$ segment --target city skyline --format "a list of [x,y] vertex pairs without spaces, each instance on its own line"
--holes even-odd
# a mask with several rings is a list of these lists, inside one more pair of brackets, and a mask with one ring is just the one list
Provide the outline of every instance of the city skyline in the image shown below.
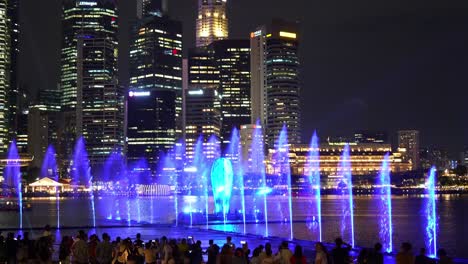
[[[245,0],[228,4],[228,17],[230,21],[230,35],[234,38],[243,37],[255,27],[265,23],[271,17],[297,18],[302,20],[302,33],[304,40],[301,51],[304,98],[310,101],[317,97],[317,103],[304,106],[302,122],[304,130],[303,141],[307,141],[315,128],[321,136],[350,133],[362,129],[385,130],[395,137],[397,129],[417,129],[421,131],[422,145],[440,146],[448,149],[454,154],[462,150],[467,141],[464,135],[467,130],[466,125],[459,121],[464,113],[461,99],[466,92],[459,88],[468,81],[460,74],[466,63],[453,58],[455,53],[466,56],[462,43],[466,37],[461,35],[463,26],[468,22],[450,7],[463,6],[460,2],[456,2],[444,9],[437,9],[436,18],[429,18],[429,11],[414,11],[412,6],[405,7],[397,2],[387,5],[401,8],[393,12],[370,4],[367,10],[357,10],[355,20],[348,16],[365,4],[358,3],[348,12],[329,6],[323,6],[322,9],[337,15],[336,25],[321,15],[316,18],[306,19],[300,8],[305,6],[304,2],[298,1],[278,12],[278,4],[274,1],[258,17],[245,19],[242,12],[251,12]],[[22,78],[21,84],[31,87],[37,82],[42,89],[55,86],[52,76],[49,72],[54,72],[53,57],[46,59],[43,55],[33,54],[30,65],[20,66],[23,77],[26,69],[38,69],[30,74],[39,80],[33,83],[31,77]],[[181,19],[184,23],[184,44],[186,48],[194,46],[194,29],[196,14],[196,1],[186,3],[186,8],[177,8],[178,1],[170,1],[169,12],[175,19]],[[36,7],[49,8],[49,12],[60,10],[54,4],[60,1],[40,5],[24,2],[25,6],[21,12],[21,18],[28,14],[28,19],[22,21],[26,31],[21,37],[26,40],[32,37],[31,24],[35,17],[27,8]],[[131,16],[123,14],[132,4],[127,1],[119,1],[123,11],[119,11],[122,24]],[[437,92],[442,86],[446,92],[440,96],[441,102],[431,102]],[[424,56],[434,54],[435,64],[424,65]],[[439,6],[431,1],[428,5],[428,10],[434,11]],[[433,32],[423,26],[428,21],[435,25]],[[431,103],[436,103],[446,106],[439,109],[430,108]],[[30,47],[21,55],[34,53]],[[347,40],[349,45],[343,46],[339,41]],[[434,76],[430,81],[426,77],[428,72]],[[46,45],[58,45],[50,39]],[[441,33],[449,27],[451,33]],[[262,5],[261,0],[251,6]],[[54,54],[46,49],[43,54]],[[127,50],[121,48],[121,54],[125,54]],[[49,66],[38,68],[44,63]],[[124,24],[120,31],[126,31]],[[384,43],[390,41],[393,47]],[[439,41],[441,34],[446,37]],[[380,17],[375,23],[374,17]],[[451,127],[449,134],[445,131]],[[41,21],[39,25],[48,21]],[[52,33],[41,32],[46,35]]]

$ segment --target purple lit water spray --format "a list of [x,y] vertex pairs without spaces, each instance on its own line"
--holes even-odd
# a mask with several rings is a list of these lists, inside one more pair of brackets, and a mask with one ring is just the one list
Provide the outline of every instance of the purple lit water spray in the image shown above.
[[391,253],[393,249],[393,242],[392,238],[393,234],[392,217],[391,187],[391,181],[389,165],[389,154],[386,154],[382,163],[380,174],[379,174],[377,186],[379,187],[378,191],[378,197],[379,221],[380,227],[379,232],[380,240],[382,244],[383,248],[387,253]]
[[436,209],[436,197],[435,193],[436,183],[436,168],[432,167],[428,173],[428,177],[426,183],[426,188],[427,198],[425,206],[426,223],[425,236],[425,243],[426,247],[429,251],[428,250],[428,255],[435,258],[437,250],[437,229],[438,227]]

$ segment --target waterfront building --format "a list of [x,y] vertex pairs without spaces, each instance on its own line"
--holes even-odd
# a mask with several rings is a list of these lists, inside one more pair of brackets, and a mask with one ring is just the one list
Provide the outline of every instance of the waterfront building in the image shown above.
[[398,131],[398,147],[406,150],[405,159],[405,160],[410,162],[413,164],[412,166],[415,170],[420,168],[420,148],[419,135],[419,131],[415,130],[400,130],[402,131]]
[[296,144],[301,142],[301,124],[300,91],[301,87],[299,75],[300,67],[298,52],[299,44],[298,24],[275,19],[270,24],[259,27],[250,35],[251,59],[251,98],[252,108],[251,123],[255,123],[259,119],[264,128],[268,148],[272,148],[284,124],[287,127],[289,139],[292,144]]

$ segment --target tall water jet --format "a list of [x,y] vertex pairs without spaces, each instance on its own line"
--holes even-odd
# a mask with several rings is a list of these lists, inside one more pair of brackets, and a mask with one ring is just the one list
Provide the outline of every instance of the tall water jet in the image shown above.
[[[270,236],[269,235],[268,210],[267,197],[269,193],[266,178],[265,168],[264,159],[265,161],[264,144],[262,126],[258,120],[253,129],[252,136],[252,141],[249,152],[250,152],[249,163],[247,163],[248,170],[252,174],[254,179],[251,178],[251,182],[255,179],[260,179],[259,184],[259,190],[257,194],[253,194],[254,197],[259,196],[263,197],[263,213],[265,230],[264,235],[266,237]],[[253,214],[257,215],[257,211],[255,209]]]
[[427,198],[425,206],[426,225],[425,232],[425,244],[427,249],[429,249],[428,254],[431,257],[435,257],[437,250],[437,229],[438,227],[436,209],[436,199],[435,195],[436,181],[437,181],[436,176],[436,168],[432,167],[428,173],[428,177],[426,181],[426,188]]
[[[197,141],[195,146],[193,159],[192,166],[190,169],[194,174],[190,176],[191,180],[189,182],[189,195],[193,195],[193,190],[192,189],[196,188],[200,188],[200,186],[204,186],[202,192],[205,199],[205,210],[206,226],[208,229],[208,197],[207,199],[208,194],[207,185],[206,187],[207,182],[205,168],[206,162],[204,154],[203,142],[203,138],[204,137],[200,136]],[[193,224],[193,213],[194,211],[192,203],[189,203],[190,225],[191,227]]]
[[[116,195],[116,190],[119,185],[120,181],[124,179],[126,171],[123,154],[117,150],[112,152],[106,160],[104,164],[100,179],[104,183],[105,183],[108,189],[107,192]],[[111,199],[106,207],[109,211],[107,215],[109,220],[113,219],[117,220],[121,220],[120,213],[119,203],[118,199]]]
[[388,152],[385,156],[381,166],[381,170],[379,175],[377,184],[378,188],[378,197],[379,221],[380,227],[379,231],[380,241],[382,244],[383,248],[387,253],[391,253],[393,249],[393,242],[392,238],[393,234],[392,217],[391,187],[391,181],[389,163],[389,155]]
[[288,223],[289,221],[290,237],[291,241],[294,235],[293,230],[292,194],[291,181],[291,175],[289,157],[289,148],[287,136],[287,129],[284,124],[276,143],[276,149],[275,153],[273,157],[274,169],[275,175],[276,173],[278,177],[277,184],[280,186],[285,186],[287,189],[288,206],[289,216]]
[[346,197],[347,199],[341,199],[342,209],[341,234],[342,238],[351,241],[352,248],[355,246],[354,235],[354,215],[353,192],[353,188],[351,168],[350,151],[349,144],[345,144],[341,158],[340,166],[338,171],[342,178],[341,186],[342,188],[342,192]]
[[12,141],[8,149],[7,161],[4,173],[5,177],[5,181],[8,186],[8,188],[16,193],[17,200],[18,204],[19,218],[19,228],[22,229],[23,227],[23,217],[22,186],[22,179],[20,169],[20,159],[15,141]]
[[[41,170],[41,178],[43,178],[47,177],[52,179],[58,182],[59,180],[59,175],[56,160],[56,153],[52,145],[50,145],[47,149],[42,165]],[[58,187],[55,188],[56,198],[57,220],[57,228],[60,228],[60,191]]]
[[85,186],[89,188],[89,197],[91,204],[91,212],[93,224],[93,227],[96,227],[96,216],[95,209],[94,192],[93,190],[91,170],[87,153],[85,146],[85,143],[83,137],[80,137],[77,141],[75,145],[74,153],[72,162],[71,171],[72,180],[75,185],[79,185],[83,184]]
[[234,174],[232,164],[230,160],[225,158],[218,158],[214,163],[211,170],[211,180],[213,196],[214,201],[215,205],[215,214],[223,214],[224,231],[225,229],[227,220],[227,216],[229,213],[231,196],[232,192]]
[[244,172],[242,164],[243,163],[242,156],[239,133],[237,129],[233,128],[231,135],[231,139],[227,150],[226,157],[230,159],[233,167],[234,173],[234,180],[235,178],[234,186],[238,188],[241,201],[242,213],[243,229],[243,233],[246,234],[246,218],[245,203],[244,176]]
[[175,167],[174,180],[173,178],[174,190],[174,197],[175,219],[175,225],[178,226],[178,214],[179,208],[178,210],[179,198],[179,176],[183,172],[184,164],[184,159],[185,147],[184,143],[180,142],[179,142],[175,144],[173,151],[173,158]]
[[321,201],[321,190],[320,167],[320,162],[318,138],[316,132],[314,132],[310,145],[310,148],[308,156],[308,172],[309,186],[310,190],[309,192],[312,197],[310,211],[311,209],[311,216],[312,226],[318,228],[318,237],[315,239],[318,241],[322,241],[322,234]]

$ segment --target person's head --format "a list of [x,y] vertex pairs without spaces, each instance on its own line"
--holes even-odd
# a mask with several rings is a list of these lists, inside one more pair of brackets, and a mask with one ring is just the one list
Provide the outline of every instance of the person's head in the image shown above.
[[294,256],[297,258],[302,258],[303,254],[303,251],[301,246],[300,245],[296,245],[294,252]]
[[110,241],[110,237],[107,233],[103,233],[102,237],[103,241],[107,241],[106,242]]
[[447,253],[445,249],[442,248],[437,251],[437,256],[440,258],[447,257]]
[[266,248],[265,251],[266,255],[269,257],[273,256],[272,255],[271,245],[270,248]]
[[227,236],[226,239],[227,243],[231,243],[232,239],[232,237],[231,236]]
[[267,242],[265,245],[265,250],[270,250],[271,252],[271,243]]
[[68,244],[70,238],[68,237],[70,236],[64,236],[63,235],[61,244]]
[[424,248],[420,248],[420,255],[426,256],[424,255],[426,255],[426,249]]
[[377,243],[374,245],[374,249],[376,252],[380,252],[382,249],[382,244],[381,243]]
[[242,248],[237,248],[235,251],[234,255],[237,257],[242,257],[243,256],[243,252]]
[[165,243],[167,242],[167,237],[165,236],[164,235],[161,239],[162,242]]
[[412,247],[413,246],[409,243],[407,242],[403,242],[405,243],[402,243],[401,247],[402,251],[406,253],[411,251]]
[[116,242],[119,243],[121,242],[121,237],[117,236],[119,237],[116,237]]
[[10,232],[7,234],[7,239],[11,240],[14,239],[14,233]]
[[148,249],[150,249],[152,245],[149,241],[148,243],[145,244],[145,248]]
[[181,241],[181,244],[187,244],[187,241],[184,237]]
[[246,250],[248,249],[248,243],[246,242],[242,244],[242,248]]
[[139,240],[141,239],[141,234],[139,233],[136,234],[136,239]]
[[325,252],[326,250],[324,245],[322,244],[324,243],[319,242],[315,244],[315,248],[317,252]]
[[202,242],[199,240],[198,239],[196,243],[198,247],[201,247]]
[[341,237],[339,237],[335,239],[335,243],[337,247],[341,247],[343,245],[343,241]]
[[282,248],[287,249],[288,247],[288,242],[286,241],[282,241],[281,246]]
[[209,244],[210,246],[214,244],[214,242],[211,238],[209,241]]
[[262,250],[263,252],[264,246],[263,245],[259,245],[258,247],[261,253]]
[[260,247],[258,247],[254,249],[252,257],[258,257],[260,255],[261,251],[262,251]]
[[226,255],[230,254],[231,249],[230,246],[226,245],[225,245],[222,247],[221,254]]

